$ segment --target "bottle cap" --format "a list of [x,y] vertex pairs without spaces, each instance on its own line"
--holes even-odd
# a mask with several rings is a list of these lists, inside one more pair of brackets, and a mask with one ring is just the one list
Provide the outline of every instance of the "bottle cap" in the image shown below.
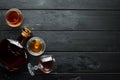
[[25,26],[26,27],[23,27],[22,31],[23,30],[21,34],[22,34],[23,37],[27,37],[31,34],[31,30]]

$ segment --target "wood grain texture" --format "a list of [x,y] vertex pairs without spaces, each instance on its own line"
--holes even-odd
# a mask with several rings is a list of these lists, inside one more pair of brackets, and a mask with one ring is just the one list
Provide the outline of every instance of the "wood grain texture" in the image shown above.
[[[58,75],[53,74],[47,75],[37,74],[37,75],[33,77],[28,74],[15,74],[17,75],[10,78],[16,80],[22,80],[20,79],[24,80],[28,79],[31,80],[39,80],[37,79],[46,80],[119,80],[120,79],[120,75],[106,75],[98,74],[100,75],[92,74],[83,74],[85,75],[77,74],[56,74]],[[18,75],[20,76],[17,76]]]
[[[29,26],[33,32],[33,36],[37,36],[42,38],[46,41],[47,46],[46,50],[44,54],[49,54],[54,56],[56,60],[56,66],[53,70],[51,74],[46,75],[41,73],[39,70],[36,72],[36,76],[30,76],[27,69],[27,64],[21,69],[19,71],[12,73],[7,73],[2,69],[0,69],[0,80],[120,80],[120,25],[120,0],[65,0],[12,0],[8,1],[4,0],[0,0],[0,40],[4,38],[7,38],[16,39],[20,33],[22,27],[14,29],[9,27],[6,23],[5,20],[5,14],[7,10],[11,8],[16,8],[14,7],[21,9],[24,15],[24,21],[22,25],[20,26],[25,26],[23,25]],[[29,54],[28,55],[28,62],[30,62],[34,65],[37,64],[38,58],[40,57],[34,57]],[[9,78],[6,74],[10,74]]]
[[[72,80],[76,80],[77,77],[77,80],[81,79],[84,80],[92,80],[92,79],[96,80],[96,78],[101,80],[102,79],[107,78],[109,79],[111,75],[113,80],[115,77],[115,79],[119,78],[120,74],[116,74],[120,72],[119,66],[120,67],[119,61],[120,53],[112,52],[47,52],[43,53],[46,54],[53,55],[56,60],[56,67],[57,68],[53,69],[52,73],[47,75],[43,74],[39,70],[35,72],[37,76],[31,77],[27,69],[27,66],[20,70],[20,71],[10,74],[8,75],[10,75],[12,79],[17,80],[21,79],[24,80],[28,79],[31,80],[35,80],[39,78],[44,80],[48,79],[52,80],[57,79],[64,80],[68,79]],[[99,65],[99,67],[92,69],[87,68],[83,65],[90,64],[92,63],[88,63],[91,61],[91,59],[98,63]],[[34,57],[28,54],[29,56],[28,62],[33,63],[31,64],[36,65],[38,60],[38,57]],[[6,74],[7,73],[3,74],[0,70],[0,77],[7,77]],[[88,58],[89,56],[89,59],[86,59]],[[85,56],[86,58],[84,58]],[[82,62],[82,66],[81,64]]]
[[[47,45],[46,51],[98,51],[102,52],[101,51],[105,52],[106,51],[111,52],[109,51],[115,52],[119,52],[120,50],[119,48],[120,44],[120,32],[118,31],[33,31],[33,36],[36,36],[40,37],[44,39]],[[7,38],[16,39],[19,34],[20,34],[20,30],[13,29],[13,31],[0,31],[0,40],[4,38]]]
[[34,0],[36,1],[32,0],[27,1],[29,0],[13,0],[9,1],[1,0],[0,3],[0,9],[7,9],[15,7],[22,9],[115,9],[113,10],[118,9],[120,9],[120,1],[118,0],[101,0],[99,1],[93,0],[87,1],[89,0]]
[[[119,62],[120,52],[45,52],[44,55],[53,55],[53,56],[56,60],[55,65],[51,74],[88,74],[92,73],[92,74],[94,73],[99,74],[99,73],[103,74],[101,73],[110,74],[108,73],[113,74],[120,73],[120,67],[119,69],[120,65]],[[28,63],[32,63],[32,65],[37,65],[39,60],[38,61],[39,57],[34,57],[29,54],[28,55]],[[27,73],[27,74],[29,73],[27,68],[27,64],[24,66],[18,71],[17,72],[18,73]],[[37,72],[36,70],[36,74],[42,74],[42,72],[38,70]],[[2,72],[1,70],[0,73]],[[15,73],[16,75],[16,71]]]
[[[45,52],[44,54],[50,55],[54,55],[52,56],[55,57],[56,61],[55,66],[55,68],[54,68],[52,73],[54,74],[65,73],[63,74],[78,73],[119,73],[120,71],[120,67],[119,69],[120,65],[119,62],[120,52]],[[36,65],[38,63],[38,59],[39,57],[37,58],[30,55],[29,54],[29,58],[28,62],[33,63],[31,64]],[[37,73],[41,73],[39,70]],[[28,70],[24,71],[22,72],[28,72],[26,71]]]
[[[120,22],[119,24],[120,18],[120,11],[89,11],[73,10],[22,10],[22,11],[24,15],[24,20],[22,25],[21,26],[27,25],[28,26],[33,30],[120,30]],[[0,22],[1,20],[1,26],[0,30],[10,30],[10,28],[6,28],[5,26],[7,25],[5,21],[5,13],[8,11],[6,10],[1,10],[1,17]]]
[[44,80],[52,80],[50,79],[55,80],[67,80],[65,79],[70,80],[119,80],[120,79],[120,75],[108,74],[107,75],[101,74],[56,74],[58,75],[54,74],[45,75],[41,74],[38,74],[35,76],[34,77],[29,75],[29,74],[24,73],[20,74],[19,73],[6,78],[3,77],[0,77],[1,80],[8,80],[7,78],[9,78],[9,80],[19,80],[23,79],[22,80],[30,79],[28,80],[35,80],[39,79]]

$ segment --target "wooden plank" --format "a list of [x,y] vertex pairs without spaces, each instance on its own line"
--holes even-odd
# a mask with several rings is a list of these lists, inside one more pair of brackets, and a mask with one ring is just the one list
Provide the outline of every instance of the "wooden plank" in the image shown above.
[[24,80],[28,79],[29,80],[39,80],[37,79],[46,80],[119,80],[120,79],[120,75],[105,75],[99,74],[101,75],[91,74],[92,75],[89,74],[85,75],[87,74],[83,75],[79,74],[61,74],[57,75],[59,74],[55,75],[56,74],[52,75],[54,74],[46,75],[39,74],[35,76],[34,77],[29,75],[30,74],[16,74],[16,75],[11,77],[11,80],[22,80],[20,79]]
[[[76,73],[76,74],[80,73],[83,74],[90,73],[88,74],[92,73],[96,73],[96,74],[100,73],[103,74],[101,73],[110,74],[108,73],[112,74],[116,74],[119,73],[120,75],[120,63],[119,65],[120,59],[119,60],[120,54],[120,52],[46,52],[43,54],[53,55],[53,56],[56,60],[55,65],[51,74],[72,74]],[[28,63],[32,63],[32,65],[37,65],[38,63],[38,58],[40,57],[34,57],[29,54],[28,55]],[[16,72],[21,73],[28,73],[27,64],[23,67],[23,68]],[[43,73],[39,70],[35,72],[37,73],[35,74],[41,73],[41,74]]]
[[59,80],[57,79],[64,80],[68,79],[71,80],[89,80],[87,79],[92,80],[107,80],[105,79],[110,80],[119,80],[120,78],[120,74],[118,73],[55,73],[45,74],[41,73],[38,69],[38,71],[35,76],[31,76],[28,71],[26,72],[22,72],[24,71],[20,72],[20,71],[12,73],[2,72],[4,71],[1,72],[0,70],[0,80],[22,80],[20,79],[25,80],[27,79],[32,80],[40,79],[43,80]]
[[[85,80],[119,80],[120,78],[120,74],[114,75],[116,74],[110,74],[104,75],[106,74],[102,74],[96,75],[98,74],[94,74],[90,75],[84,75],[81,77],[82,78],[77,80],[82,80],[80,79]],[[74,80],[75,80],[75,79],[74,78]]]
[[2,20],[3,16],[2,18],[2,12],[0,10],[0,25],[2,24]]
[[0,3],[0,9],[7,9],[15,7],[22,9],[120,9],[120,4],[119,6],[120,0],[99,0],[101,1],[92,0],[88,1],[90,0],[34,0],[36,1],[31,0],[27,1],[29,0],[16,0],[18,1],[14,0],[9,1],[3,0],[1,0]]
[[[24,15],[24,21],[22,26],[26,25],[30,27],[33,30],[120,30],[120,25],[119,21],[120,17],[120,11],[88,11],[72,10],[22,10],[22,11]],[[2,13],[0,21],[1,21],[1,26],[0,30],[9,30],[11,29],[7,26],[6,28],[4,25],[7,25],[5,21],[5,14],[6,10],[1,10],[1,14]]]
[[[43,54],[47,54],[52,55],[55,57],[56,61],[55,68],[54,68],[52,73],[54,74],[57,73],[55,74],[63,73],[67,74],[68,73],[120,73],[120,63],[119,65],[120,59],[119,60],[120,54],[120,52],[46,52]],[[36,65],[38,62],[38,58],[40,57],[37,57],[37,58],[30,55],[29,56],[28,62],[33,63],[31,64]],[[23,72],[27,72],[27,70],[25,71],[21,71]],[[41,73],[39,70],[37,73]]]
[[[120,32],[118,31],[33,31],[33,36],[37,36],[43,38],[45,41],[47,45],[46,51],[104,51],[102,52],[106,51],[119,52],[120,50],[119,48],[120,44]],[[19,34],[20,34],[20,30],[13,29],[13,31],[0,31],[0,40],[4,38],[9,38],[16,39]]]
[[35,76],[34,77],[29,75],[29,73],[25,74],[27,73],[21,73],[23,74],[18,73],[16,74],[14,74],[9,77],[0,77],[1,80],[10,80],[8,79],[13,80],[22,80],[20,79],[24,80],[28,79],[31,80],[35,80],[39,79],[44,80],[67,80],[65,79],[70,80],[119,80],[120,79],[120,75],[116,74],[117,75],[113,74],[48,74],[46,75],[42,74],[38,74]]

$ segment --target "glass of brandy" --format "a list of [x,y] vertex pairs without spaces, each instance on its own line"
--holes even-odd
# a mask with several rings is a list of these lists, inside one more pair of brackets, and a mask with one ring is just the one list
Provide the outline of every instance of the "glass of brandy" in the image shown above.
[[23,15],[21,11],[19,9],[15,8],[10,8],[12,9],[9,9],[6,13],[5,19],[7,24],[12,27],[18,27],[22,24],[23,20]]
[[29,72],[33,77],[35,74],[35,70],[39,70],[38,69],[44,73],[46,74],[50,73],[53,69],[55,65],[54,66],[55,60],[55,58],[51,55],[43,55],[39,58],[38,63],[38,65],[32,66],[32,64],[30,63],[28,63],[28,68]]
[[38,56],[44,53],[46,46],[45,42],[42,38],[36,37],[32,37],[32,38],[28,40],[27,45],[27,49],[30,54],[34,56]]

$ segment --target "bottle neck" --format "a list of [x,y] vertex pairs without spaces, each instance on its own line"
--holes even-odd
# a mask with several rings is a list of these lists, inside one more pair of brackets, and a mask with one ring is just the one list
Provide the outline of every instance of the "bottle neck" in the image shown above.
[[20,35],[17,40],[17,41],[23,45],[28,37],[30,36],[31,32],[31,30],[25,27],[22,29],[22,31]]

